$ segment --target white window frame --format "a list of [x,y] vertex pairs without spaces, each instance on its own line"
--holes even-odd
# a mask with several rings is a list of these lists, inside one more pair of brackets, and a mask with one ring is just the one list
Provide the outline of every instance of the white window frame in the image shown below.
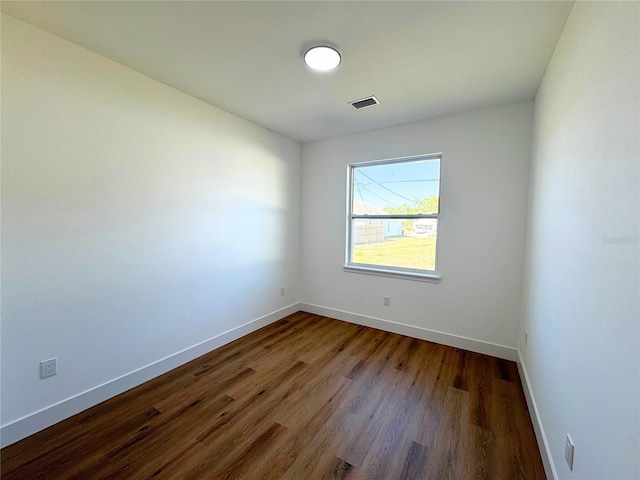
[[[442,153],[435,153],[355,163],[348,164],[347,179],[347,200],[345,264],[343,268],[346,272],[367,274],[439,283],[441,279],[438,269],[438,260],[440,235],[441,197],[440,193],[442,181]],[[353,214],[354,187],[353,183],[354,172],[357,168],[378,165],[386,165],[396,163],[405,163],[417,161],[432,160],[440,160],[440,178],[438,184],[438,212],[434,214],[399,214],[377,215],[359,215]],[[434,218],[438,220],[438,227],[436,235],[436,254],[434,270],[412,269],[408,268],[356,263],[351,261],[353,244],[352,240],[354,219],[371,219],[421,219]]]

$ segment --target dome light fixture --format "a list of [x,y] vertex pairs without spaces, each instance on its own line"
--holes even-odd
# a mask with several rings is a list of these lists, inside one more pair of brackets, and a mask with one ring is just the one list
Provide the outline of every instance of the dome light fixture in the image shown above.
[[332,47],[324,46],[315,46],[306,51],[304,55],[304,60],[306,65],[313,70],[324,72],[333,70],[339,66],[341,62],[341,57],[338,51]]

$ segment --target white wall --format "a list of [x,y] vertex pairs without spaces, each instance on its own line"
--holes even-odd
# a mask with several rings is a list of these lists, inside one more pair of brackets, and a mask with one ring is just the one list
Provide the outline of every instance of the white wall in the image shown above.
[[[640,4],[629,2],[576,2],[536,98],[535,109],[525,296],[524,330],[529,332],[528,346],[519,345],[558,478],[603,479],[640,479],[640,358],[639,354],[640,296],[639,230],[640,118],[639,36]],[[570,473],[564,459],[564,435],[570,434],[575,444],[575,469]]]
[[[299,269],[299,217],[300,145],[7,15],[2,16],[2,371],[1,423],[7,424],[298,301]],[[57,356],[59,375],[42,381],[38,377],[38,361]],[[287,296],[280,297],[280,285],[287,286]]]
[[[533,102],[523,102],[417,123],[303,145],[302,180],[302,301],[306,303],[482,341],[515,348],[520,318],[531,132]],[[442,280],[440,284],[343,272],[344,263],[347,181],[347,163],[430,153],[443,152],[438,267]],[[383,295],[391,296],[391,307],[383,307]]]

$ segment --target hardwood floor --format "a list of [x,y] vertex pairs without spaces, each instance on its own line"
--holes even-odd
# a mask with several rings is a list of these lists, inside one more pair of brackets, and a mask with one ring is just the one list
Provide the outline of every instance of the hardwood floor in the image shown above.
[[211,479],[449,479],[544,479],[545,475],[515,363],[302,312],[298,312],[11,446],[0,451],[2,479]]

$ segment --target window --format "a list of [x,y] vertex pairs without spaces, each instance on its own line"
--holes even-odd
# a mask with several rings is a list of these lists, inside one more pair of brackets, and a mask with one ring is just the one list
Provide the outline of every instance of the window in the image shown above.
[[422,280],[437,281],[439,277],[437,270],[437,254],[440,187],[440,174],[441,154],[435,154],[354,164],[349,165],[349,193],[347,227],[348,234],[345,270],[357,272],[400,277],[411,277]]

